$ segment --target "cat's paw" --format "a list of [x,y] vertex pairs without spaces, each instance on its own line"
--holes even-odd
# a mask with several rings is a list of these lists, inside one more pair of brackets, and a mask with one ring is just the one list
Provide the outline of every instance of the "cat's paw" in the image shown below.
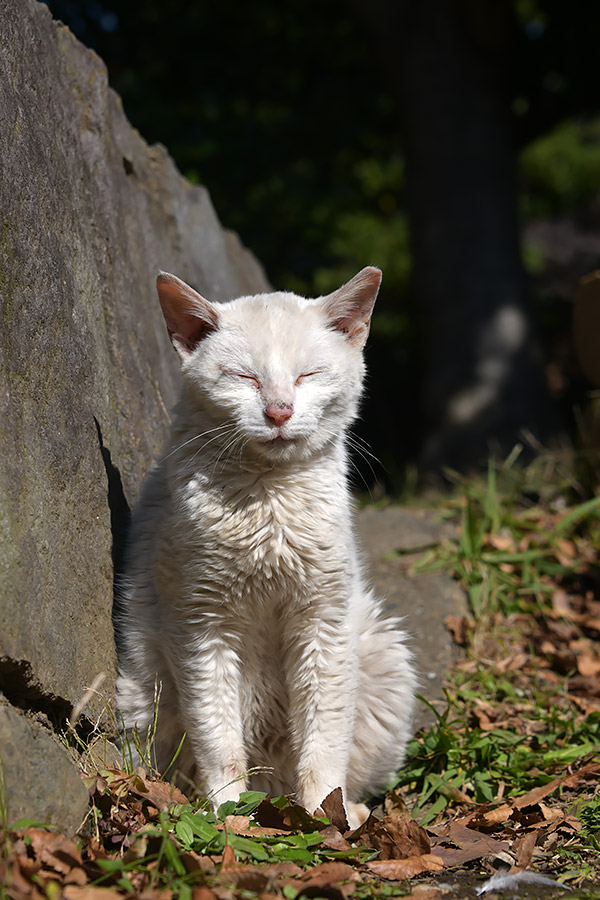
[[346,802],[346,809],[349,826],[351,830],[355,830],[366,821],[369,816],[370,811],[366,805],[361,803],[356,803]]

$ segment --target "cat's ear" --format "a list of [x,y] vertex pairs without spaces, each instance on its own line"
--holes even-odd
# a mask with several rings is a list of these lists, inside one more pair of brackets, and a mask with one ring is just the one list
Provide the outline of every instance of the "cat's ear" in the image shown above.
[[157,291],[171,341],[175,349],[182,358],[190,354],[206,335],[218,327],[219,316],[214,305],[204,298],[184,282],[175,276],[165,272],[160,272],[157,279]]
[[364,347],[369,331],[371,316],[381,281],[382,275],[381,270],[375,267],[370,266],[363,269],[349,281],[337,290],[321,299],[326,314],[332,326],[338,330],[344,333],[348,342],[359,349]]

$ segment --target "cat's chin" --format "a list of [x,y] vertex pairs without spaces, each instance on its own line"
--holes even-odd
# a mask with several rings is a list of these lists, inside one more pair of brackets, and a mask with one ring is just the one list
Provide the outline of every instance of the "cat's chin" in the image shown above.
[[274,460],[285,462],[303,458],[307,455],[307,443],[305,439],[297,437],[287,437],[280,435],[255,441],[255,446],[261,456]]

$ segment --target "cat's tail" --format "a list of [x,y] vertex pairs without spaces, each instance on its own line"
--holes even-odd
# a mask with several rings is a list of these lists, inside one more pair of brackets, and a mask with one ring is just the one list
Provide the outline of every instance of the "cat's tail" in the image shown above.
[[408,637],[398,618],[386,617],[377,602],[370,596],[360,634],[358,648],[358,693],[354,740],[351,754],[347,785],[348,801],[357,801],[376,792],[390,783],[404,761],[406,744],[412,735],[412,724],[417,686],[417,679],[414,658],[408,646]]

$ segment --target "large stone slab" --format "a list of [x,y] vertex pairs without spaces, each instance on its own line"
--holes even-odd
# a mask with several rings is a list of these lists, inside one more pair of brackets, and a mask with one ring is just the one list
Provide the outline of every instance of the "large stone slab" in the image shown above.
[[0,694],[0,765],[3,777],[3,802],[6,808],[6,819],[9,826],[24,818],[54,826],[72,835],[82,825],[88,812],[89,794],[77,770],[73,765],[67,751],[48,732],[42,725],[28,719],[19,712],[5,703]]
[[[0,687],[8,695],[29,690],[74,703],[101,670],[108,674],[102,689],[111,697],[116,662],[111,622],[113,567],[126,517],[143,477],[163,443],[177,389],[178,370],[157,303],[154,282],[158,269],[173,270],[213,299],[266,289],[265,274],[235,236],[221,228],[206,190],[186,183],[162,146],[149,147],[125,119],[118,96],[108,88],[106,70],[100,59],[77,41],[66,27],[53,21],[47,7],[32,0],[22,0],[0,8],[0,207],[2,211],[0,237],[0,632]],[[27,673],[30,686],[18,681],[15,674]]]
[[[444,623],[448,614],[465,615],[467,610],[466,596],[456,582],[443,572],[413,573],[410,565],[419,558],[425,549],[454,534],[453,527],[439,520],[434,511],[394,506],[384,508],[368,507],[359,510],[357,520],[359,535],[367,556],[368,567],[377,592],[386,599],[386,606],[391,612],[404,618],[404,626],[410,636],[419,676],[419,693],[436,707],[443,707],[443,677],[457,657],[457,649]],[[415,720],[415,729],[431,723],[435,717],[425,705],[419,703]]]

